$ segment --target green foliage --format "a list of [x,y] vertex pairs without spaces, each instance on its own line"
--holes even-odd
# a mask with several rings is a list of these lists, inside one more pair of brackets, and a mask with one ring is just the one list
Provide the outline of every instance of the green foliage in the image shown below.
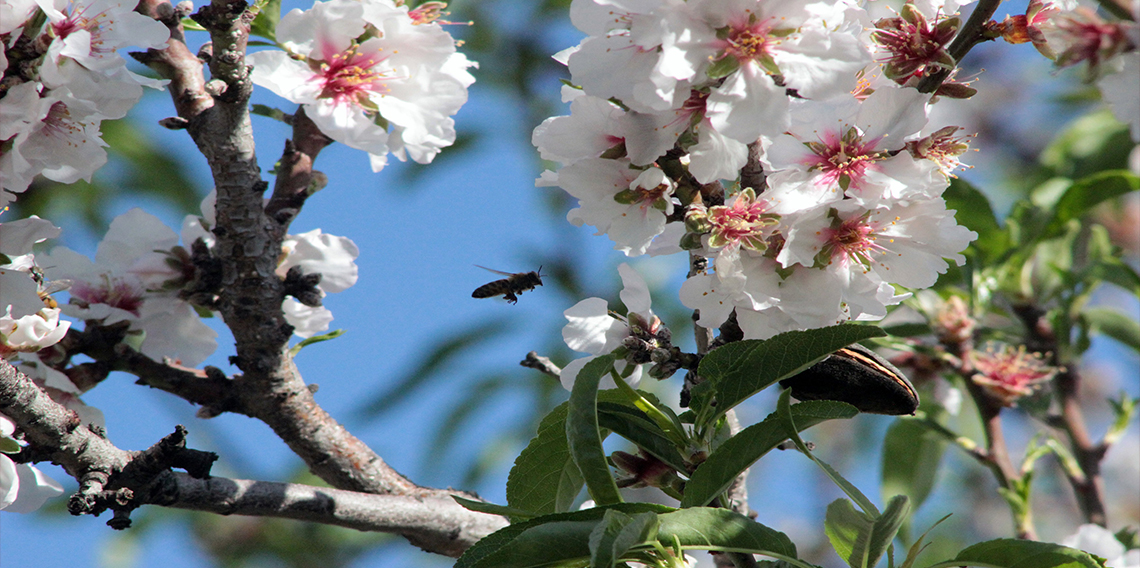
[[[746,428],[727,440],[713,451],[704,462],[697,467],[686,485],[681,507],[705,506],[724,492],[738,475],[770,451],[788,438],[783,421],[775,412],[762,421]],[[798,429],[803,430],[827,420],[852,418],[859,412],[849,404],[833,401],[808,401],[791,406],[790,412]]]
[[599,428],[597,412],[597,392],[601,378],[613,372],[614,355],[603,355],[586,364],[576,377],[570,399],[565,425],[570,453],[582,476],[592,499],[600,506],[623,502],[610,472],[602,445],[602,437]]
[[825,532],[835,551],[852,568],[870,568],[874,566],[891,545],[895,535],[906,517],[909,508],[906,496],[898,495],[891,499],[882,515],[877,517],[870,517],[864,513],[856,510],[850,501],[842,498],[833,502],[828,506],[825,521]]
[[[946,445],[945,440],[917,421],[903,418],[891,424],[884,439],[881,463],[881,483],[880,494],[884,500],[896,495],[904,495],[909,499],[911,511],[919,509],[933,489]],[[933,409],[926,414],[929,419],[938,421],[945,413],[940,409]],[[905,537],[905,522],[901,531]]]
[[697,549],[751,553],[788,560],[804,567],[796,558],[796,548],[786,535],[729,510],[716,508],[697,508],[676,510],[648,503],[624,503],[575,512],[544,516],[511,525],[485,538],[469,549],[456,563],[456,568],[526,568],[556,565],[589,565],[595,567],[615,566],[619,561],[647,561],[661,555],[666,548],[677,547],[683,550]]
[[[697,428],[708,424],[744,400],[770,385],[804,370],[833,352],[854,342],[885,335],[881,329],[870,326],[844,324],[825,328],[782,333],[767,340],[747,340],[728,344],[712,351],[702,359],[697,371],[706,381],[693,389],[693,407],[702,418]],[[715,397],[715,410],[711,407]]]
[[944,566],[987,566],[1005,568],[1104,568],[1104,561],[1085,552],[1065,546],[1050,543],[1010,539],[997,539],[976,544],[961,551],[954,560],[937,564],[930,568],[938,568]]

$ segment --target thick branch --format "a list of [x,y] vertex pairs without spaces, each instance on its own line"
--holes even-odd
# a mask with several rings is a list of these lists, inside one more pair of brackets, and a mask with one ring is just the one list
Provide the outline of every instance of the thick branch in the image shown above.
[[260,516],[291,519],[345,527],[358,530],[399,534],[426,551],[456,557],[481,538],[507,525],[502,517],[470,511],[460,506],[451,497],[452,493],[471,498],[463,493],[439,490],[422,496],[377,495],[295,484],[219,478],[201,480],[175,473],[169,478],[167,490],[161,494],[156,494],[154,504],[170,507],[229,515]]

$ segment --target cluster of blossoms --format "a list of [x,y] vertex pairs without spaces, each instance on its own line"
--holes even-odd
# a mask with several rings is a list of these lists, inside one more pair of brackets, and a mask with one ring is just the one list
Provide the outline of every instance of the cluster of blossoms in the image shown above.
[[149,79],[129,71],[117,50],[124,47],[155,48],[165,45],[170,33],[163,24],[133,11],[136,3],[122,0],[0,0],[0,72],[4,73],[0,88],[0,208],[15,198],[14,194],[25,191],[35,176],[40,175],[57,182],[71,183],[81,179],[90,180],[92,173],[106,162],[105,143],[100,139],[101,120],[122,118],[141,96],[143,86],[162,88],[165,82]]
[[269,50],[251,54],[248,59],[254,66],[252,81],[303,107],[306,113],[327,137],[369,153],[373,170],[378,172],[386,165],[389,151],[402,161],[410,157],[418,163],[430,163],[440,150],[456,141],[453,116],[467,100],[467,88],[475,80],[466,69],[476,65],[456,50],[456,42],[438,22],[441,4],[431,1],[411,10],[400,0],[333,0],[315,3],[310,10],[293,10],[281,19],[275,35],[284,51]]
[[713,260],[711,273],[694,275],[681,287],[681,302],[700,312],[700,325],[719,328],[734,313],[745,338],[766,338],[783,331],[819,327],[850,320],[875,320],[906,296],[893,287],[930,287],[950,260],[964,262],[960,253],[976,235],[957,224],[941,196],[967,145],[955,126],[929,126],[926,113],[938,96],[968,96],[964,86],[927,96],[912,87],[924,76],[954,64],[943,51],[958,23],[943,8],[907,6],[901,15],[871,24],[870,15],[854,3],[756,0],[653,2],[574,0],[571,10],[573,22],[590,36],[558,57],[568,65],[574,86],[563,89],[572,113],[546,120],[532,136],[543,158],[561,163],[560,170],[543,172],[539,186],[560,186],[580,201],[567,218],[576,225],[592,224],[629,256],[690,251]]
[[[571,21],[589,37],[555,57],[569,68],[572,83],[562,89],[571,114],[548,119],[534,130],[533,142],[544,159],[560,164],[540,177],[537,186],[560,186],[579,201],[567,217],[572,224],[594,226],[628,256],[689,252],[712,260],[712,271],[690,277],[679,291],[682,304],[699,311],[699,325],[715,329],[734,317],[745,338],[766,338],[785,331],[820,327],[851,320],[877,321],[910,293],[905,290],[932,286],[951,261],[963,264],[962,251],[977,235],[958,224],[942,196],[969,145],[958,126],[929,123],[930,108],[944,98],[970,98],[977,89],[954,79],[955,60],[948,49],[962,23],[957,11],[970,0],[908,0],[897,13],[857,1],[777,0],[573,0]],[[1032,1],[1027,15],[988,24],[986,37],[1033,43],[1063,66],[1085,61],[1096,70],[1105,99],[1140,138],[1140,109],[1134,104],[1140,59],[1135,22],[1106,23],[1071,3]],[[612,327],[592,326],[607,339],[584,337],[580,305],[568,310],[567,342],[573,349],[598,354],[609,351],[578,347],[615,344]],[[916,88],[936,74],[942,81],[929,95]]]
[[[179,236],[154,216],[135,208],[114,219],[93,260],[63,246],[32,257],[32,245],[59,236],[60,229],[36,217],[0,224],[0,305],[7,306],[0,318],[0,355],[29,376],[58,402],[77,412],[84,423],[103,425],[102,413],[78,400],[82,392],[58,367],[60,356],[52,347],[62,339],[72,324],[60,314],[94,325],[125,325],[125,342],[151,358],[173,360],[188,366],[198,366],[217,349],[216,333],[201,320],[216,300],[220,278],[206,269],[215,240],[209,229],[214,224],[213,194],[203,200],[201,216],[186,216]],[[356,283],[358,247],[347,238],[324,234],[319,229],[285,238],[276,274],[288,283],[291,274],[321,274],[321,280],[302,298],[286,297],[281,307],[296,336],[307,338],[328,329],[332,314],[319,303],[324,294],[340,292]],[[24,511],[37,508],[57,485],[30,466],[16,464],[0,454],[0,509]],[[59,304],[49,293],[65,284],[69,300]],[[0,440],[0,450],[20,447]],[[8,420],[0,415],[0,428]]]

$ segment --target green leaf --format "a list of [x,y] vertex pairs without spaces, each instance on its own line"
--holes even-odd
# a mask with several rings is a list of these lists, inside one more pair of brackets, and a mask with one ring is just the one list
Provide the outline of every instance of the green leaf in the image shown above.
[[589,542],[590,535],[608,510],[616,510],[631,515],[647,512],[666,513],[675,509],[661,505],[646,503],[621,503],[608,506],[567,513],[548,515],[510,525],[482,539],[466,551],[455,564],[455,568],[523,568],[543,566],[580,559],[588,559],[590,555]]
[[997,539],[973,545],[961,551],[954,560],[941,564],[954,566],[976,562],[1004,568],[1104,568],[1104,563],[1086,552],[1057,544],[1013,539]]
[[636,407],[615,403],[598,401],[598,418],[600,426],[628,440],[676,470],[682,472],[687,470],[685,460],[674,443],[666,435],[657,424],[650,419],[645,413]]
[[785,390],[778,399],[777,412],[785,429],[787,435],[795,444],[799,450],[817,464],[831,480],[853,500],[857,503],[870,518],[877,518],[880,514],[877,508],[866,496],[828,464],[811,453],[798,434],[797,428],[790,407],[790,390]]
[[[762,421],[746,428],[727,440],[713,451],[703,463],[694,471],[686,485],[680,507],[686,508],[706,505],[727,489],[738,475],[771,450],[788,438],[783,422],[776,413],[772,413]],[[857,410],[849,404],[833,401],[807,401],[792,406],[790,410],[797,427],[803,430],[830,419],[848,419],[858,414]]]
[[[536,435],[518,456],[509,474],[506,486],[507,503],[512,507],[542,515],[569,511],[585,482],[571,456],[566,431],[566,417],[569,403],[563,403],[554,409],[541,421]],[[611,420],[612,414],[600,410],[617,408],[630,409],[620,404],[628,401],[623,394],[615,390],[607,390],[598,392],[599,420],[604,427],[618,426],[617,419]],[[631,434],[627,439],[639,443],[632,438],[639,436]],[[627,429],[633,430],[634,426],[628,424]],[[631,411],[641,412],[635,408]]]
[[1140,321],[1113,308],[1102,307],[1083,308],[1079,317],[1083,318],[1089,325],[1090,331],[1102,333],[1116,340],[1135,351],[1140,351]]
[[610,568],[634,546],[656,539],[658,516],[651,511],[631,516],[616,510],[607,510],[602,520],[590,535],[589,546],[591,552],[590,567],[595,568]]
[[14,439],[6,437],[0,437],[0,453],[13,454],[19,453],[22,449],[19,443]]
[[876,565],[893,540],[907,514],[907,497],[899,495],[892,498],[883,514],[875,518],[856,510],[849,500],[841,498],[831,503],[828,507],[825,519],[825,532],[837,554],[846,561],[851,568],[870,568]]
[[1103,202],[1140,189],[1140,177],[1127,170],[1110,170],[1096,173],[1074,182],[1064,193],[1053,208],[1050,221],[1046,228],[1046,236],[1058,234],[1069,220],[1078,219],[1094,207]]
[[842,324],[832,327],[783,333],[766,340],[747,340],[728,344],[711,351],[700,361],[698,373],[707,380],[694,390],[694,399],[701,408],[709,405],[710,390],[715,390],[717,416],[722,414],[749,397],[772,384],[806,369],[831,353],[854,342],[885,335],[878,327],[850,324]]
[[251,25],[250,34],[266,38],[275,42],[276,40],[275,31],[280,19],[281,0],[258,0],[253,6],[257,10],[257,14]]
[[979,252],[981,261],[995,258],[1009,247],[1009,234],[1002,229],[986,195],[973,185],[960,178],[954,178],[943,195],[948,209],[956,211],[955,218],[959,224],[977,233],[979,238],[971,244],[971,248]]
[[516,519],[527,519],[535,516],[533,513],[515,508],[482,501],[477,501],[460,497],[452,494],[452,498],[459,504],[465,508],[473,511],[503,516]]
[[758,554],[773,553],[790,558],[796,558],[796,547],[785,534],[756,522],[745,516],[727,509],[696,507],[659,515],[658,540],[668,547],[675,537],[682,548],[721,551],[735,551]]
[[341,328],[324,334],[306,338],[290,348],[290,355],[295,357],[303,348],[309,345],[326,341],[337,338],[347,332]]
[[834,550],[852,568],[868,568],[868,543],[874,521],[864,513],[857,510],[848,499],[840,498],[830,504],[827,508],[824,524],[826,534]]
[[1078,179],[1102,171],[1127,167],[1129,152],[1133,146],[1131,140],[1128,126],[1117,121],[1107,108],[1102,111],[1088,114],[1074,121],[1072,125],[1058,135],[1041,154],[1040,159],[1041,164],[1052,171],[1051,175],[1063,176],[1073,179]]
[[611,354],[599,356],[585,365],[576,378],[570,398],[566,423],[566,434],[571,455],[585,482],[590,495],[599,506],[622,502],[621,497],[609,468],[602,445],[602,438],[599,428],[597,412],[597,400],[598,386],[602,377],[608,375],[613,368],[615,357]]
[[934,485],[939,468],[940,461],[946,446],[945,440],[915,420],[903,418],[895,421],[889,428],[884,439],[881,463],[881,494],[884,499],[893,495],[904,495],[908,497],[913,510],[917,510],[929,495]]
[[907,496],[897,495],[890,499],[881,516],[875,520],[868,544],[868,551],[867,556],[869,560],[868,566],[873,567],[892,544],[897,533],[907,518],[910,509]]

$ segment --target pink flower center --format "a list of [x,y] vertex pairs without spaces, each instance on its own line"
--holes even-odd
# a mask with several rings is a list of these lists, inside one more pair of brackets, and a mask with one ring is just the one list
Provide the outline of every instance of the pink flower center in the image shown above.
[[973,363],[979,374],[973,377],[973,381],[983,387],[988,393],[997,398],[1006,406],[1011,406],[1017,399],[1030,394],[1038,384],[1056,375],[1057,369],[1044,362],[1039,354],[1029,354],[1023,344],[1016,349],[1008,345],[999,351],[991,346],[982,354],[975,353]]
[[42,134],[48,137],[64,141],[71,146],[78,146],[75,140],[79,138],[82,143],[81,135],[84,129],[80,123],[73,119],[66,104],[61,101],[53,103],[43,121]]
[[739,26],[734,25],[730,28],[725,49],[725,54],[734,57],[742,64],[752,61],[770,59],[772,47],[780,43],[780,39],[771,34],[773,26],[772,22],[773,18],[768,18],[761,21],[754,21],[751,17],[747,22]]
[[114,52],[113,48],[103,47],[102,30],[114,25],[115,21],[106,11],[100,12],[90,16],[85,15],[88,7],[81,3],[74,3],[61,11],[65,14],[65,19],[50,25],[54,35],[61,40],[66,38],[71,34],[80,30],[85,30],[91,33],[90,48],[92,54],[102,54]]
[[819,142],[810,142],[806,144],[813,154],[802,162],[811,169],[818,170],[820,175],[816,182],[823,185],[839,184],[845,191],[852,184],[858,189],[862,179],[880,157],[879,153],[874,150],[878,140],[864,141],[856,128],[850,126],[841,137],[833,132],[826,133]]
[[130,312],[137,316],[144,299],[141,287],[125,281],[104,276],[103,282],[99,285],[83,281],[76,282],[70,290],[71,297],[77,299],[86,304],[104,304]]
[[359,52],[359,46],[354,46],[344,51],[335,54],[327,61],[319,62],[319,67],[314,70],[317,74],[317,79],[323,83],[321,98],[330,98],[338,102],[346,102],[367,106],[371,93],[386,94],[390,89],[383,83],[388,77],[381,71],[374,69],[384,58],[377,59],[372,55],[364,55]]
[[868,269],[873,261],[873,256],[877,253],[885,252],[885,248],[877,244],[875,230],[864,215],[843,221],[839,226],[823,230],[826,240],[824,252],[829,255],[832,261],[838,259],[842,262],[848,262],[861,265]]
[[707,217],[711,227],[709,244],[714,247],[736,246],[740,245],[759,251],[765,250],[767,245],[764,233],[765,229],[777,223],[776,216],[766,213],[770,205],[766,200],[757,200],[750,190],[741,194],[728,206],[714,206],[709,209]]

